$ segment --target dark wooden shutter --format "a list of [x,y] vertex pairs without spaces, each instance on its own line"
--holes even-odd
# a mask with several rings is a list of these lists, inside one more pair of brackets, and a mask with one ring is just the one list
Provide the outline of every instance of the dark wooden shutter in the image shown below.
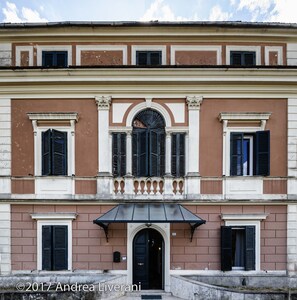
[[228,271],[232,270],[232,228],[228,226],[221,226],[221,270],[224,271]]
[[160,51],[153,51],[155,52],[150,52],[150,59],[149,64],[152,65],[161,65],[161,58],[162,52]]
[[67,270],[68,268],[68,226],[63,226],[57,225],[59,226],[53,226],[53,270]]
[[148,176],[148,134],[146,129],[137,129],[133,131],[132,138],[132,144],[133,158],[132,165],[133,175],[139,177],[144,176]]
[[159,155],[159,175],[157,176],[164,176],[165,172],[165,135],[164,131],[161,131],[159,135],[159,140],[158,138],[160,150]]
[[181,133],[176,133],[172,135],[172,140],[171,163],[171,167],[172,175],[176,177],[183,177],[185,174],[185,134]]
[[172,134],[171,145],[171,174],[175,177],[177,177],[178,170],[177,155],[178,150],[177,141],[177,134]]
[[51,131],[50,129],[42,133],[42,175],[51,175]]
[[230,54],[230,64],[233,65],[240,65],[238,66],[242,65],[242,56],[240,52],[235,52],[231,51]]
[[119,176],[119,159],[118,155],[119,153],[118,136],[120,134],[116,133],[113,133],[112,136],[112,164],[113,176]]
[[137,51],[136,54],[136,64],[139,65],[147,65],[148,63],[148,53],[143,51]]
[[270,131],[257,131],[256,134],[255,149],[255,153],[254,157],[256,166],[256,170],[254,173],[254,175],[268,176],[270,173]]
[[67,53],[66,51],[62,51],[60,52],[56,52],[56,59],[55,66],[60,67],[67,67],[68,61]]
[[230,139],[230,175],[233,176],[239,175],[239,176],[243,174],[243,152],[242,154],[243,148],[243,133],[239,133],[231,132]]
[[53,52],[45,51],[43,51],[42,54],[42,66],[45,67],[52,67],[54,65],[54,61]]
[[150,130],[149,152],[149,176],[153,177],[157,176],[158,177],[163,176],[165,172],[165,135],[163,130],[157,129],[154,129]]
[[159,176],[158,171],[158,160],[160,153],[160,149],[158,141],[158,130],[151,130],[150,134],[150,138],[149,157],[149,176],[155,177],[153,176]]
[[56,130],[52,130],[52,175],[67,175],[67,132],[61,132]]
[[243,54],[244,65],[249,66],[255,65],[255,52],[247,52]]
[[246,226],[245,235],[245,270],[249,271],[250,270],[255,270],[255,226]]
[[42,270],[52,270],[52,226],[42,226]]
[[112,159],[113,169],[113,176],[122,176],[126,175],[126,134],[124,133],[113,133],[112,138],[112,151],[113,155]]

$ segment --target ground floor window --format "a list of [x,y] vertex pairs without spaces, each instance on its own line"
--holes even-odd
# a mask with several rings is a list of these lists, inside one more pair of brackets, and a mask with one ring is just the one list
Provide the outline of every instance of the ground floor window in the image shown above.
[[255,270],[255,226],[221,226],[221,271],[240,270]]
[[33,220],[37,220],[37,269],[41,270],[49,271],[72,270],[72,221],[76,219],[77,215],[76,213],[33,213],[31,216]]
[[51,271],[60,270],[68,270],[68,225],[43,225],[42,228],[42,270],[47,270]]

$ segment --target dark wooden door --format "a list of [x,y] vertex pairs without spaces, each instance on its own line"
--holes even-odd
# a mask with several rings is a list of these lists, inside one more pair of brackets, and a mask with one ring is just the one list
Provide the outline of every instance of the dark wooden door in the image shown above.
[[163,289],[163,247],[164,242],[162,237],[160,233],[155,230],[151,229],[144,229],[139,232],[135,237],[133,243],[133,284],[140,284],[142,289]]

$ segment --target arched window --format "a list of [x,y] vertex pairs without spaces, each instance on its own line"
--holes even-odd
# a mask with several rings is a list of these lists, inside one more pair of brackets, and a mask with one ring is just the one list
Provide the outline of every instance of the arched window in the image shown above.
[[132,163],[132,171],[134,176],[141,177],[159,177],[164,175],[165,171],[165,122],[162,116],[156,111],[152,109],[146,109],[137,114],[133,121],[132,146],[132,152],[133,156]]

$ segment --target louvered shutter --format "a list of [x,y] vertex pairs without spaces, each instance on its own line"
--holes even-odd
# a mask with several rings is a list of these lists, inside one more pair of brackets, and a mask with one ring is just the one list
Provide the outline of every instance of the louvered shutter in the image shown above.
[[63,226],[57,225],[59,226],[53,226],[53,270],[67,270],[68,268],[68,226]]
[[150,60],[149,64],[152,65],[161,65],[161,55],[162,55],[161,51],[156,51],[154,52],[150,52]]
[[68,61],[67,52],[62,51],[60,52],[56,52],[56,59],[55,66],[60,67],[67,67],[68,64],[67,59]]
[[233,65],[238,65],[238,66],[242,65],[242,56],[240,52],[232,52],[231,50],[230,55],[230,64]]
[[112,162],[113,176],[119,176],[119,145],[118,138],[119,134],[117,133],[113,133],[112,136]]
[[255,52],[247,52],[243,54],[244,64],[244,65],[249,66],[255,65]]
[[179,172],[178,176],[181,177],[185,176],[185,134],[179,134]]
[[158,176],[164,176],[165,172],[165,134],[163,130],[159,133],[158,137],[159,149],[160,147],[159,156],[159,164]]
[[164,131],[159,129],[155,129],[150,131],[150,141],[149,162],[149,176],[155,177],[153,176],[155,176],[159,177],[164,175],[165,173],[165,136]]
[[250,270],[255,270],[255,226],[246,226],[245,235],[245,270],[249,271]]
[[67,132],[61,132],[56,130],[52,130],[52,175],[67,175]]
[[133,175],[139,177],[144,176],[148,176],[148,137],[147,130],[145,129],[137,129],[133,131],[132,140],[133,162],[132,160]]
[[221,270],[224,271],[228,271],[232,270],[232,228],[228,226],[221,226]]
[[176,177],[183,177],[185,174],[185,135],[182,133],[176,133],[172,135],[172,149],[171,156],[172,154],[171,161],[171,165],[172,175]]
[[121,166],[120,170],[121,169],[120,175],[122,176],[126,175],[126,135],[127,134],[123,133],[121,135],[121,161],[120,166]]
[[268,176],[270,173],[270,131],[259,131],[257,132],[256,132],[255,153],[255,158],[256,170],[254,175]]
[[141,66],[149,64],[148,63],[148,53],[146,52],[141,51],[137,51],[136,54],[136,64]]
[[158,130],[151,130],[150,133],[150,142],[149,161],[149,176],[155,177],[153,176],[159,176],[158,172],[159,166],[158,167],[159,163],[158,160],[160,153],[160,148],[158,136],[159,135]]
[[177,177],[177,168],[178,170],[177,161],[177,134],[172,134],[171,147],[171,172],[174,177]]
[[54,64],[54,60],[53,53],[51,52],[43,51],[42,54],[42,66],[45,67],[52,67]]
[[42,270],[52,270],[52,226],[42,226]]
[[51,175],[51,131],[50,129],[42,133],[42,175]]
[[113,133],[112,138],[112,154],[113,152],[112,158],[113,172],[113,176],[124,176],[126,173],[126,134],[124,133]]
[[243,174],[243,133],[236,133],[232,132],[230,136],[230,175],[233,176],[239,176]]

